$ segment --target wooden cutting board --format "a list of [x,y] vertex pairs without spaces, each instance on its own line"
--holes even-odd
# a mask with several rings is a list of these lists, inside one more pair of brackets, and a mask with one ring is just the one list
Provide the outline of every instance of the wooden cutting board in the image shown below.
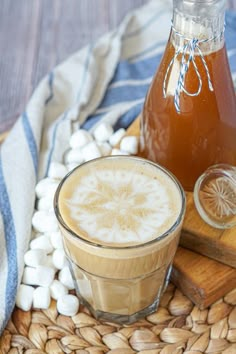
[[[236,228],[225,231],[215,229],[207,225],[199,216],[196,210],[193,202],[192,193],[187,193],[187,206],[186,215],[180,240],[180,245],[186,248],[179,247],[174,260],[174,265],[172,275],[172,280],[182,291],[186,295],[197,305],[202,309],[205,308],[222,297],[228,292],[236,287],[236,269],[232,267],[236,267],[236,237],[233,236],[236,234]],[[127,131],[127,135],[139,136],[139,118],[137,118]]]

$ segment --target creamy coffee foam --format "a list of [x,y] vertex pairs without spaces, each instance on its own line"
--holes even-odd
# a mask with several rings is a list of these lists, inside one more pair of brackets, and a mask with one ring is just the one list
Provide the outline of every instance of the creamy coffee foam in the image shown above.
[[65,180],[60,191],[59,206],[60,213],[65,223],[74,233],[83,238],[99,244],[119,247],[144,243],[156,238],[161,235],[171,227],[177,219],[181,208],[181,199],[179,190],[173,180],[166,174],[155,166],[146,162],[124,158],[120,159],[106,159],[93,161],[92,165],[88,163],[81,166],[77,169]]

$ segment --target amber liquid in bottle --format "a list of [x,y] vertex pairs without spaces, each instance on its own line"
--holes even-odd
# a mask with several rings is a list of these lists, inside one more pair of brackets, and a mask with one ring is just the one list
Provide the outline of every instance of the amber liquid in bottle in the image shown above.
[[[176,58],[167,75],[166,99],[163,94],[163,83],[170,63],[175,54],[175,47],[169,39],[163,58],[147,95],[143,110],[141,122],[141,141],[145,157],[166,167],[180,180],[185,190],[192,191],[197,178],[210,166],[219,163],[227,163],[236,166],[236,98],[234,90],[227,56],[224,44],[218,49],[203,55],[207,65],[214,90],[210,90],[206,71],[200,55],[196,53],[194,59],[202,81],[202,90],[197,96],[188,96],[183,90],[180,94],[180,112],[178,113],[174,104],[174,97],[180,70],[181,56]],[[198,91],[199,80],[193,65],[190,65],[185,78],[185,87],[190,93]]]

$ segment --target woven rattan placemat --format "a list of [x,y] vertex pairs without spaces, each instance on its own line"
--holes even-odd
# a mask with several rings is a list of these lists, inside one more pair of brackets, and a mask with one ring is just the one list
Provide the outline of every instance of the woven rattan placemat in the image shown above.
[[162,298],[159,309],[145,319],[128,326],[121,326],[111,323],[103,323],[94,319],[85,308],[81,307],[79,313],[72,318],[59,315],[53,300],[49,310],[41,311],[34,310],[30,312],[24,312],[16,308],[0,340],[0,353],[18,354],[16,353],[37,354],[49,353],[56,354],[66,353],[79,354],[130,354],[134,353],[145,354],[199,354],[203,353],[226,354],[236,354],[236,289],[230,293],[206,310],[200,310],[174,286],[170,284]]

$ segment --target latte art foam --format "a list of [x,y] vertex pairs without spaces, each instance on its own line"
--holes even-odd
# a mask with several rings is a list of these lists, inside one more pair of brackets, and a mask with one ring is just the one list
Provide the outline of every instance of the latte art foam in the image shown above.
[[97,160],[97,165],[92,168],[89,163],[82,166],[73,172],[63,185],[59,201],[59,208],[63,219],[73,232],[81,237],[102,245],[123,246],[139,244],[145,243],[159,236],[169,229],[177,218],[180,211],[180,198],[176,187],[172,179],[154,166],[146,163],[138,164],[131,160],[125,159],[119,160],[106,159],[102,163]]

